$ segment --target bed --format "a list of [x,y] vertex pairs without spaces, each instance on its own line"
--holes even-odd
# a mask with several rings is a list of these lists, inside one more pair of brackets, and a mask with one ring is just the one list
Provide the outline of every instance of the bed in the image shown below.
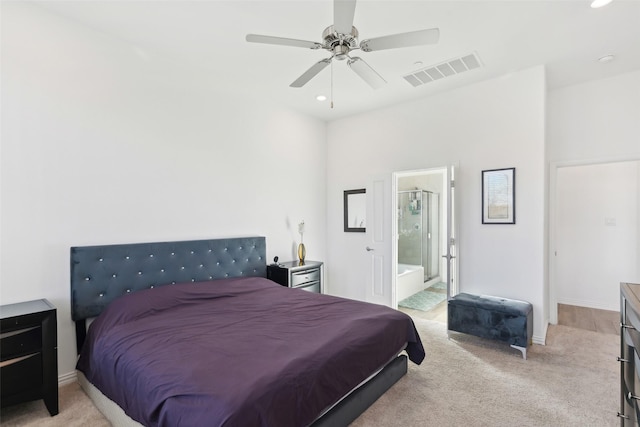
[[[244,238],[76,247],[71,248],[71,313],[76,325],[76,335],[79,358],[77,366],[80,383],[102,412],[115,424],[174,426],[183,425],[254,426],[337,426],[349,424],[407,372],[407,357],[419,365],[426,354],[410,317],[387,307],[286,288],[266,279],[266,243],[263,237]],[[86,320],[95,318],[87,330]]]

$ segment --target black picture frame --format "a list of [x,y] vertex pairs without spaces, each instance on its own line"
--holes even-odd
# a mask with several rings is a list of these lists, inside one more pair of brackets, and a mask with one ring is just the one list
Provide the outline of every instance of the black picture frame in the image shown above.
[[509,168],[485,170],[482,171],[482,224],[516,224],[516,217],[515,168]]
[[344,190],[344,232],[366,232],[366,189],[357,189],[353,190]]

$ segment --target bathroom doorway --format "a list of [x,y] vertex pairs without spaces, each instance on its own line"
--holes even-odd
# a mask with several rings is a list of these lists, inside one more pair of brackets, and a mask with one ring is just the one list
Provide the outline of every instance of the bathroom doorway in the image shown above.
[[397,271],[396,278],[396,299],[399,309],[415,316],[446,322],[446,306],[450,290],[448,284],[453,277],[449,272],[454,259],[452,230],[448,219],[453,207],[450,184],[453,169],[439,168],[395,173],[395,209],[394,234]]

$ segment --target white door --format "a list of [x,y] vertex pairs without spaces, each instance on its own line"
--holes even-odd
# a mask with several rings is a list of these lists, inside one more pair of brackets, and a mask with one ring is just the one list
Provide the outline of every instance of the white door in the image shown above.
[[395,291],[393,278],[396,271],[396,266],[392,259],[392,200],[391,195],[396,193],[392,188],[392,182],[391,175],[376,176],[366,190],[367,209],[366,232],[366,246],[363,250],[367,257],[366,300],[370,302],[395,307]]

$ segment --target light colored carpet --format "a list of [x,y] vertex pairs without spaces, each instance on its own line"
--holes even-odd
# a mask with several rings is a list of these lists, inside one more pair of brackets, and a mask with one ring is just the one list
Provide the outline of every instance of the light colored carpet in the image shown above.
[[429,311],[438,304],[446,299],[446,293],[434,292],[427,290],[423,290],[406,298],[397,303],[399,306],[423,311]]
[[425,360],[419,367],[409,363],[409,373],[353,423],[351,427],[378,426],[563,426],[616,426],[620,423],[616,415],[619,403],[619,365],[615,358],[619,352],[619,336],[594,332],[562,326],[549,326],[546,346],[533,345],[528,352],[527,360],[523,360],[519,352],[508,345],[452,332],[452,339],[448,341],[445,324],[415,318],[427,355]]
[[43,427],[107,427],[111,425],[98,410],[76,382],[59,388],[59,414],[53,417],[50,416],[42,400],[25,403],[3,408],[0,413],[0,423],[3,427],[16,426]]
[[[527,360],[523,360],[519,351],[512,349],[507,345],[456,333],[448,341],[445,324],[421,319],[414,319],[428,355],[420,367],[409,362],[409,372],[371,407],[353,423],[352,427],[382,426],[386,427],[439,426],[616,426],[620,424],[616,416],[619,403],[619,367],[616,357],[619,350],[619,336],[562,326],[549,326],[546,346],[534,345],[529,350]],[[2,426],[44,426],[59,427],[82,426],[107,426],[108,424],[76,383],[60,388],[60,415],[50,418],[41,400],[2,409]]]

